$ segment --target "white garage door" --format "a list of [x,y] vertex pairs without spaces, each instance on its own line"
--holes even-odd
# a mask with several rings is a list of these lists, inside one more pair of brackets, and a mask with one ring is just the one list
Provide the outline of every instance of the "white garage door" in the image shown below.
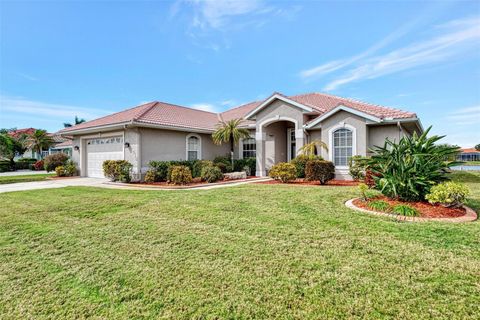
[[98,138],[87,140],[87,173],[88,177],[104,178],[102,165],[105,160],[121,160],[124,158],[123,145],[123,136],[116,136],[114,137],[102,138]]

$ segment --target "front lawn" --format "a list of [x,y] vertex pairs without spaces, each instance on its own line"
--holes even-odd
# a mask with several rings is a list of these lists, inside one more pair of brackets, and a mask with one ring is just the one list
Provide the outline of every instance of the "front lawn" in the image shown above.
[[56,174],[53,173],[49,174],[38,174],[10,176],[0,176],[0,184],[7,184],[23,182],[41,181],[45,180],[49,177],[56,176],[54,175]]
[[[41,318],[59,319],[92,317],[118,319],[145,318],[312,318],[478,319],[480,288],[480,223],[455,224],[443,223],[403,223],[349,210],[344,205],[345,201],[358,195],[354,187],[271,185],[251,184],[223,189],[184,191],[135,191],[77,187],[0,194],[0,313],[2,319]],[[454,176],[467,182],[473,191],[469,205],[480,211],[480,173],[458,172]]]

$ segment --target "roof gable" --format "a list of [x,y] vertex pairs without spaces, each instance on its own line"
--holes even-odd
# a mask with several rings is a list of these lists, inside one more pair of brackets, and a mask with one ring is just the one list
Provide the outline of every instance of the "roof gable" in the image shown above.
[[313,108],[310,107],[289,98],[283,95],[278,93],[274,93],[268,98],[243,117],[246,119],[250,119],[274,101],[276,100],[280,100],[285,102],[298,108],[305,112],[312,112]]

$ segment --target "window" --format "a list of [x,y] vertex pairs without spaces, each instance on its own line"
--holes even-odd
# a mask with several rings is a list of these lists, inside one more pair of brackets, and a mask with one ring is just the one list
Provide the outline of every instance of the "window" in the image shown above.
[[348,166],[348,160],[352,157],[353,149],[353,135],[351,130],[343,128],[336,130],[333,134],[333,158],[335,166]]
[[200,139],[198,136],[194,135],[191,135],[187,136],[187,160],[199,160],[200,158]]
[[242,143],[243,143],[243,155],[242,153],[243,158],[257,157],[256,156],[256,142],[255,138],[247,138],[249,139],[244,139]]

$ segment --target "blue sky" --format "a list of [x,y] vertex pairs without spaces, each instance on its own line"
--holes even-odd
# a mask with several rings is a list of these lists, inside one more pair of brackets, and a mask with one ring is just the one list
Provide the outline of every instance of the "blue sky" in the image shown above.
[[275,91],[290,95],[309,92],[324,92],[417,112],[425,126],[434,125],[434,133],[447,135],[446,141],[468,147],[480,142],[480,1],[438,2],[371,2],[201,1],[152,2],[124,1],[82,2],[0,1],[0,127],[36,127],[55,132],[77,115],[88,120],[147,101],[158,100],[214,111],[221,111],[239,104],[265,98]]

